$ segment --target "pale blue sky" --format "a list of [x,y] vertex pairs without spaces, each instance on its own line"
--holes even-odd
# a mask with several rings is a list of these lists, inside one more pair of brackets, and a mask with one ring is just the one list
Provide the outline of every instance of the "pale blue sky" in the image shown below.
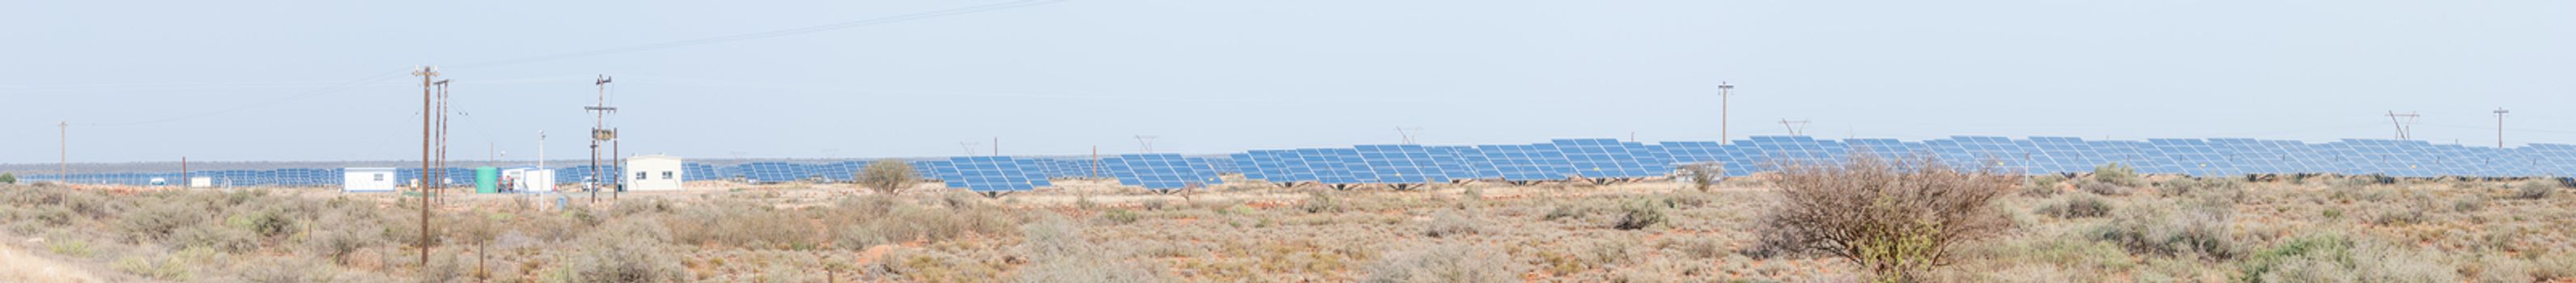
[[522,159],[534,152],[536,131],[550,131],[549,158],[581,158],[594,74],[610,74],[628,152],[704,157],[944,156],[962,154],[958,142],[1001,139],[1003,154],[1132,153],[1135,134],[1158,135],[1161,151],[1193,153],[1398,142],[1395,126],[1422,127],[1428,144],[1530,143],[1565,137],[1636,137],[1644,141],[1713,140],[1718,134],[1716,84],[1734,81],[1734,137],[1784,133],[1777,119],[1812,119],[1814,135],[1927,139],[1954,135],[2073,136],[2089,138],[2240,137],[2318,141],[2391,136],[2386,110],[2423,112],[2416,136],[2439,143],[2494,144],[2494,108],[2510,107],[2508,142],[2576,143],[2576,23],[2574,1],[1072,1],[763,38],[510,64],[520,58],[800,28],[999,3],[1004,1],[46,1],[0,2],[0,163],[50,163],[56,159],[56,121],[70,120],[74,162],[415,159],[418,154],[419,79],[402,74],[414,65],[442,65],[455,95],[455,157],[480,159],[488,141]]

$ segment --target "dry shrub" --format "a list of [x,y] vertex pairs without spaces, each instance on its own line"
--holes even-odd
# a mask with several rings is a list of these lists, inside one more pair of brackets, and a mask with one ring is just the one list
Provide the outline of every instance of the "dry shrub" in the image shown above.
[[2018,178],[1986,170],[1962,171],[1927,156],[1900,165],[1871,155],[1857,154],[1837,166],[1815,165],[1786,166],[1778,173],[1779,204],[1766,212],[1766,237],[1775,237],[1797,250],[1810,250],[1839,257],[1859,265],[1882,280],[1911,281],[1933,267],[1948,264],[1954,247],[2001,234],[2011,228],[2011,222],[1994,202],[2020,182]]
[[1701,192],[1706,192],[1719,183],[1723,178],[1725,174],[1724,169],[1720,164],[1712,163],[1702,163],[1700,164],[1689,164],[1680,166],[1683,176],[1694,189]]
[[2068,181],[2066,177],[2055,175],[2042,175],[2029,178],[2022,188],[2022,195],[2029,197],[2052,197],[2062,192],[2058,186]]
[[2093,172],[2091,180],[2097,182],[2107,183],[2124,187],[2134,187],[2143,183],[2133,167],[2127,166],[2116,162],[2097,166]]
[[1664,222],[1666,218],[1664,210],[1670,204],[1651,198],[1640,198],[1623,203],[1620,208],[1621,218],[1612,225],[1613,228],[1623,230],[1635,230],[1647,228]]
[[568,263],[570,274],[569,282],[684,282],[690,280],[689,271],[679,264],[683,258],[671,254],[665,242],[670,238],[667,232],[657,225],[642,221],[626,221],[610,227],[610,231],[592,234],[580,244],[581,251],[574,254]]
[[1156,282],[1171,281],[1145,264],[1127,261],[1108,256],[1108,251],[1084,239],[1082,226],[1061,216],[1050,213],[1042,213],[1039,217],[1021,227],[1025,240],[1020,247],[1021,252],[1033,263],[1016,272],[1013,282]]
[[355,251],[379,244],[384,241],[379,230],[369,230],[368,227],[381,227],[372,215],[362,214],[334,213],[325,215],[305,241],[307,252],[328,258],[333,263],[346,263],[347,256]]
[[2109,182],[2104,182],[2089,179],[2075,182],[2078,190],[2095,194],[2109,196],[2127,196],[2133,189],[2127,186]]
[[2546,180],[2532,180],[2513,184],[2513,198],[2517,199],[2530,200],[2546,199],[2562,186],[2558,183]]
[[1338,213],[1344,210],[1344,205],[1331,194],[1323,191],[1311,192],[1309,197],[1298,206],[1299,210],[1309,213]]
[[691,245],[715,244],[752,249],[807,249],[820,247],[819,236],[821,232],[806,214],[799,211],[776,209],[764,204],[728,201],[715,201],[681,210],[680,213],[663,218],[663,223],[671,232],[675,242]]
[[969,235],[1010,236],[1018,233],[1019,218],[1012,209],[992,204],[970,195],[963,197],[944,197],[927,204],[919,204],[881,195],[873,195],[843,200],[823,221],[833,227],[830,231],[836,233],[833,237],[840,248],[863,249],[874,244],[917,241],[940,242]]
[[181,228],[169,236],[168,244],[175,247],[188,248],[202,247],[229,253],[239,253],[253,250],[258,248],[258,242],[254,239],[255,235],[245,230],[233,229],[207,223],[208,225],[192,225]]
[[2112,209],[2109,203],[2099,196],[2091,193],[2074,193],[2045,204],[2038,208],[2037,213],[2062,218],[2076,218],[2101,217],[2109,213]]
[[890,195],[899,193],[904,189],[911,187],[914,183],[914,176],[915,172],[909,163],[898,159],[880,159],[865,166],[853,180],[881,194]]
[[318,264],[298,259],[286,258],[265,258],[248,264],[240,275],[240,280],[244,282],[257,283],[294,283],[317,282],[334,282],[335,278],[330,266],[326,264]]
[[1365,268],[1369,275],[1362,282],[1386,283],[1485,282],[1503,282],[1518,281],[1518,268],[1509,262],[1510,256],[1490,246],[1464,243],[1447,243],[1415,248],[1396,252],[1369,264]]
[[112,263],[111,267],[116,270],[152,279],[171,281],[187,281],[191,276],[193,270],[181,256],[163,254],[140,256],[130,256],[124,257]]
[[2321,234],[2298,238],[2250,255],[2242,263],[2240,281],[2249,282],[2461,282],[2453,268],[2425,260],[2430,255],[2413,250],[2374,242],[2357,241],[2335,234]]
[[1454,237],[1479,233],[1478,226],[1474,220],[1454,210],[1444,210],[1433,213],[1431,219],[1426,223],[1425,235],[1433,238]]
[[2233,179],[2221,178],[2185,178],[2165,182],[2158,184],[2158,195],[2166,197],[2189,196],[2216,196],[2220,197],[2233,196],[2239,196],[2243,194],[2242,183]]
[[2240,252],[2230,234],[2233,230],[2228,224],[2232,219],[2231,211],[2207,207],[2179,208],[2160,202],[2139,202],[2113,212],[2111,221],[2095,228],[2092,233],[2094,239],[2119,245],[2135,253],[2176,256],[2198,255],[2221,259],[2230,258]]
[[204,221],[206,210],[190,202],[178,201],[150,201],[137,211],[130,213],[118,222],[118,227],[134,242],[148,242],[166,239],[181,228],[196,225]]

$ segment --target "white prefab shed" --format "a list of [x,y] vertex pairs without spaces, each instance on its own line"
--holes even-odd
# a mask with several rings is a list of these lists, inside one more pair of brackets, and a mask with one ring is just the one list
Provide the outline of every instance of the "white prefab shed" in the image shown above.
[[626,189],[630,191],[677,191],[682,190],[682,182],[685,177],[682,168],[683,159],[677,157],[664,155],[647,155],[628,158],[624,167],[625,171],[618,182],[626,184]]
[[395,192],[396,169],[392,168],[344,168],[343,192]]

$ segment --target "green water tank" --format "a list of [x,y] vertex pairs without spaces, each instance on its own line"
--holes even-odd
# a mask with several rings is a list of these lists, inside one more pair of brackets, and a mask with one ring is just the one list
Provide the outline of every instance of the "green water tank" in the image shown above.
[[499,173],[497,169],[493,167],[476,167],[476,187],[478,193],[498,193],[498,181]]

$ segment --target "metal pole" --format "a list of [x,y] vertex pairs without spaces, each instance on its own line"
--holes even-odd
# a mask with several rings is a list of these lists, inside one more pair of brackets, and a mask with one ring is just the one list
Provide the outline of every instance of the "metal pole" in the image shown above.
[[62,121],[58,126],[60,132],[58,138],[60,142],[58,170],[58,174],[56,177],[56,181],[67,185],[70,184],[67,166],[67,133],[68,121]]
[[1726,145],[1731,137],[1728,132],[1729,130],[1729,116],[1731,116],[1731,112],[1729,108],[1729,99],[1731,96],[1731,89],[1735,87],[1725,82],[1721,82],[1720,88],[1721,92],[1721,137],[1719,141],[1721,145]]

